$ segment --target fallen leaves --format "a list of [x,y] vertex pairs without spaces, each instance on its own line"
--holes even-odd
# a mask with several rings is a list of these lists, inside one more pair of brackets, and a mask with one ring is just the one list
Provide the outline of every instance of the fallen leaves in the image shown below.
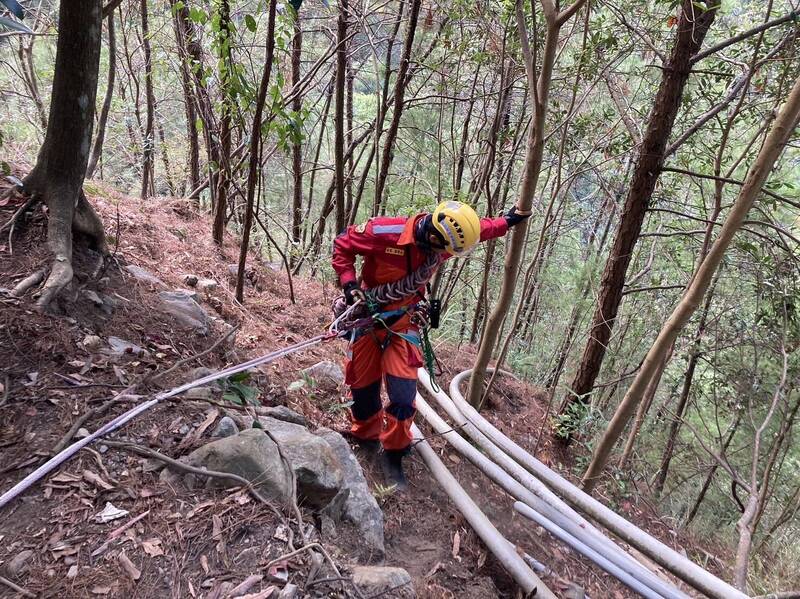
[[161,546],[161,540],[156,538],[151,539],[147,539],[142,542],[142,548],[146,554],[151,557],[155,557],[162,556],[165,554]]
[[118,555],[117,559],[120,565],[126,574],[134,581],[138,580],[141,576],[141,570],[136,567],[123,551]]
[[95,515],[95,520],[100,523],[105,523],[124,517],[130,513],[126,510],[118,508],[110,502],[106,502],[104,509],[102,511]]

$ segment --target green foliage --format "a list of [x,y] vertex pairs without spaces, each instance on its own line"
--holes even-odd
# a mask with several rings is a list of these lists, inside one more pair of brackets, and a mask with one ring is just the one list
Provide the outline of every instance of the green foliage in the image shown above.
[[258,388],[247,384],[250,380],[250,375],[246,372],[241,372],[220,380],[220,384],[223,390],[223,399],[237,405],[260,405],[258,398],[260,392]]

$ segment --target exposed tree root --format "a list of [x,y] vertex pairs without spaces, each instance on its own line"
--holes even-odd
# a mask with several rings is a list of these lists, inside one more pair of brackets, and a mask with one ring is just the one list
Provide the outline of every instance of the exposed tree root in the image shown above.
[[63,196],[75,194],[68,186],[44,184],[43,188],[37,185],[37,179],[33,174],[26,181],[25,190],[31,194],[30,198],[0,230],[10,226],[31,206],[44,199],[49,209],[48,216],[48,245],[54,256],[49,270],[42,270],[26,278],[11,291],[12,296],[19,297],[44,280],[36,305],[40,311],[45,311],[64,288],[72,281],[74,272],[72,263],[74,234],[80,235],[87,240],[90,248],[101,254],[102,258],[100,265],[93,274],[103,271],[103,265],[109,254],[102,222],[86,198],[83,190],[79,188],[74,202],[63,201]]
[[10,291],[10,296],[20,298],[31,288],[39,284],[44,280],[47,273],[46,268],[33,273],[21,281]]

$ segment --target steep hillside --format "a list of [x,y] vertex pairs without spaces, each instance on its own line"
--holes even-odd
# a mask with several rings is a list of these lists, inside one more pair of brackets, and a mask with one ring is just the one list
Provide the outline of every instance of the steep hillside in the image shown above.
[[[237,388],[244,394],[257,394],[258,407],[237,406],[215,386],[158,405],[117,432],[82,452],[2,511],[0,566],[10,580],[28,591],[49,596],[221,597],[252,575],[250,593],[296,583],[307,596],[346,596],[354,591],[339,579],[349,579],[354,564],[381,562],[380,556],[367,550],[351,526],[335,527],[303,496],[299,502],[310,538],[324,545],[341,572],[313,573],[318,566],[305,553],[273,562],[291,552],[286,532],[293,513],[273,512],[246,492],[209,489],[157,471],[163,464],[119,443],[135,444],[177,459],[204,445],[225,414],[243,428],[253,416],[280,415],[279,405],[306,419],[309,429],[346,427],[345,387],[322,376],[301,377],[300,370],[323,360],[341,361],[344,344],[335,340],[256,370]],[[327,325],[333,288],[297,276],[293,281],[296,303],[290,302],[286,271],[251,255],[244,305],[235,302],[231,269],[239,250],[233,237],[220,249],[209,241],[210,222],[188,200],[161,198],[144,202],[93,184],[86,189],[103,217],[114,253],[113,264],[97,273],[98,256],[80,250],[76,283],[59,304],[61,315],[42,315],[31,309],[31,297],[1,297],[0,326],[3,397],[0,407],[0,470],[3,492],[85,428],[90,431],[154,393],[197,377],[199,367],[213,370],[266,353],[320,333]],[[385,565],[406,568],[419,597],[511,597],[512,582],[484,548],[415,455],[411,458],[410,492],[399,496],[384,489],[370,456],[354,448],[384,515]],[[620,585],[512,515],[511,503],[459,457],[448,453],[448,464],[505,535],[553,570],[545,579],[553,589],[566,592],[574,581],[594,597],[630,596]],[[532,445],[542,421],[541,397],[522,383],[501,383],[490,417],[522,443]],[[39,212],[13,238],[13,246],[1,248],[0,287],[8,289],[46,262],[43,215]],[[194,324],[165,312],[164,295],[184,289],[203,309]],[[472,349],[463,347],[458,353],[439,348],[445,369],[442,380],[470,364]],[[96,521],[107,502],[129,513],[107,524]],[[552,462],[569,460],[544,444],[539,457]],[[2,221],[22,200],[12,194],[2,207]],[[646,511],[628,503],[624,508],[644,522]],[[649,526],[674,542],[670,531],[653,520]],[[442,440],[434,437],[431,444],[445,452]],[[233,327],[239,329],[208,353]]]

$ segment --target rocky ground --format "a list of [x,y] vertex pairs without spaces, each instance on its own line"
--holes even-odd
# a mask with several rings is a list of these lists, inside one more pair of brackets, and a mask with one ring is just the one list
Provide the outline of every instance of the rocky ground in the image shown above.
[[[402,496],[382,486],[371,454],[349,444],[336,430],[345,426],[347,399],[338,365],[344,350],[340,342],[331,342],[273,364],[196,389],[161,404],[80,453],[0,513],[0,575],[27,593],[44,597],[411,597],[513,597],[515,588],[414,455],[409,462],[410,491]],[[294,302],[288,295],[289,281],[281,266],[251,256],[244,305],[234,301],[232,271],[238,250],[232,238],[220,249],[209,242],[210,222],[187,200],[159,199],[143,202],[95,185],[86,189],[104,219],[114,253],[114,263],[98,272],[99,257],[84,249],[77,253],[75,284],[63,297],[55,316],[34,312],[31,299],[0,294],[0,453],[0,483],[3,492],[62,447],[152,395],[208,373],[318,334],[327,324],[333,287],[324,280],[293,279]],[[509,539],[552,569],[546,583],[565,596],[580,596],[582,586],[591,597],[627,597],[627,590],[515,516],[510,501],[436,438],[431,441],[476,501]],[[494,397],[490,417],[520,442],[532,448],[543,419],[542,397],[523,384],[503,382]],[[38,212],[0,252],[0,287],[8,289],[46,262],[43,216]],[[669,531],[647,510],[628,501],[628,514],[674,543]],[[470,363],[472,349],[448,352],[442,381]],[[544,442],[537,455],[553,464],[570,462]],[[22,201],[12,196],[0,208],[0,222]],[[4,583],[0,596],[16,596]],[[242,478],[252,483],[251,491],[241,487]]]

